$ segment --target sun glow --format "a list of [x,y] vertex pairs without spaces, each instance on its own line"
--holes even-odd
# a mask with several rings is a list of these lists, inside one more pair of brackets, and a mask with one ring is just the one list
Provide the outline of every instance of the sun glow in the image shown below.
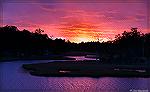
[[78,43],[84,42],[88,42],[95,41],[97,40],[92,37],[88,35],[84,35],[86,36],[80,36],[76,37],[76,39],[72,41]]
[[76,39],[73,39],[69,41],[77,43],[86,42],[91,42],[91,41],[95,42],[100,41],[98,42],[103,42],[112,41],[110,39],[106,38],[102,38],[96,39],[88,37],[76,37]]
[[78,38],[79,42],[88,42],[89,41],[88,38]]

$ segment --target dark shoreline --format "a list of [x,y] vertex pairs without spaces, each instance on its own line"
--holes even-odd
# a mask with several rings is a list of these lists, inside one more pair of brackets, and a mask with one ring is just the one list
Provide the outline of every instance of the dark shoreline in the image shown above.
[[44,57],[46,56],[42,57],[36,56],[38,57],[22,57],[24,58],[20,57],[6,57],[2,59],[0,59],[0,62],[9,62],[13,61],[26,60],[75,60],[75,58],[71,58],[63,56],[54,56],[50,57],[52,56]]
[[73,62],[66,61],[62,62],[52,62],[46,63],[28,64],[23,64],[22,67],[26,70],[28,70],[31,75],[47,77],[145,77],[149,78],[150,76],[150,67],[143,65],[118,65],[102,64],[98,63],[100,62],[94,61],[83,61]]
[[16,57],[11,57],[7,56],[3,57],[0,58],[0,62],[8,62],[12,61],[27,60],[77,60],[75,58],[65,57],[68,56],[84,56],[92,54],[93,55],[94,54],[95,56],[95,53],[87,52],[83,52],[78,51],[74,52],[68,52],[61,54],[46,55],[38,56],[32,56],[28,57],[30,56],[26,57],[27,56],[23,57],[19,57],[15,56]]

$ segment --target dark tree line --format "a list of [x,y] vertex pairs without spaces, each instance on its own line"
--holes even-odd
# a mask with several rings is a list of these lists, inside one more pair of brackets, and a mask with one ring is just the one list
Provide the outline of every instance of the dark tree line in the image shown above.
[[109,63],[114,63],[112,64],[116,63],[119,64],[117,63],[130,64],[139,64],[146,63],[144,64],[150,63],[150,62],[148,62],[150,59],[150,33],[148,33],[144,34],[138,31],[137,28],[131,28],[131,31],[129,32],[125,31],[121,34],[116,35],[115,39],[114,41],[110,41],[103,43],[102,44],[97,47],[99,47],[98,52],[101,57],[100,58],[101,60],[105,62],[105,61]]
[[18,56],[24,56],[39,55],[43,55],[51,53],[58,53],[63,51],[65,49],[60,49],[64,47],[65,40],[59,39],[52,40],[52,39],[47,36],[47,34],[42,34],[43,30],[39,29],[36,29],[35,32],[31,32],[25,29],[21,31],[17,29],[18,28],[14,26],[10,26],[6,25],[8,26],[0,27],[0,56],[13,56],[11,55]]
[[82,42],[78,44],[63,40],[64,39],[51,39],[47,34],[43,34],[44,30],[38,29],[35,30],[35,32],[31,32],[25,29],[20,31],[17,27],[13,26],[7,26],[9,25],[2,27],[0,27],[0,57],[9,56],[25,57],[34,56],[38,56],[54,54],[59,54],[70,51],[77,51],[94,52],[98,53],[100,57],[122,57],[120,58],[129,57],[150,57],[150,33],[148,33],[144,34],[138,31],[137,28],[132,28],[130,32],[127,32],[125,31],[121,34],[116,35],[116,39],[112,41],[104,42]]

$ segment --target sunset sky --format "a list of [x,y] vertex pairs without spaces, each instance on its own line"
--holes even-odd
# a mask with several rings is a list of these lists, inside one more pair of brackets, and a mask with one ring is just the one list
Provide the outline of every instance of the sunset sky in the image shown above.
[[149,21],[147,20],[150,20],[150,16],[148,16],[150,13],[148,9],[150,9],[148,0],[96,0],[90,1],[84,0],[86,1],[76,0],[37,0],[23,1],[15,0],[9,1],[5,0],[3,1],[2,2],[2,16],[0,20],[2,21],[1,26],[9,25],[13,25],[18,27],[20,30],[27,29],[31,31],[33,31],[38,28],[45,30],[44,34],[45,33],[49,35],[47,36],[52,36],[55,38],[62,38],[68,40],[72,42],[91,41],[102,41],[113,40],[115,36],[116,35],[123,32],[124,30],[128,31],[133,27],[137,27],[142,33],[150,32]]

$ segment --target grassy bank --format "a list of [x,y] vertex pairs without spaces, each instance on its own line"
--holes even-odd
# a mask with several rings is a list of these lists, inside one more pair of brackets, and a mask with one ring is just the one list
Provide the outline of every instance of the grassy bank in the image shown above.
[[22,67],[30,72],[30,74],[38,76],[71,76],[71,77],[75,76],[82,77],[80,76],[95,77],[100,77],[104,76],[111,77],[150,77],[150,67],[149,67],[145,65],[119,65],[101,64],[100,62],[92,61],[86,61],[72,62],[67,61],[63,62],[51,62],[47,63],[29,64],[24,64]]

